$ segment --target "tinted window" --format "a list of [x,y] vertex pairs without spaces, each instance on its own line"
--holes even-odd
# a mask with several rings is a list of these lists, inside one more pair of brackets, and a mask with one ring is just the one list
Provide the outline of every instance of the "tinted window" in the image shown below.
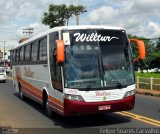
[[33,61],[37,61],[38,51],[38,43],[39,45],[38,40],[36,43],[35,41],[32,45],[32,49],[31,54],[32,52],[31,56],[32,54],[31,59]]
[[13,50],[12,53],[12,62],[15,63],[15,50]]
[[24,47],[21,47],[20,50],[20,61],[23,61],[24,59]]
[[16,52],[16,62],[20,61],[19,60],[19,49],[17,49]]
[[39,60],[42,61],[47,61],[47,38],[43,38],[45,39],[40,40],[40,44],[39,53]]
[[25,61],[29,61],[30,59],[30,45],[27,45],[25,48]]
[[62,92],[62,80],[61,73],[61,69],[57,62],[56,61],[56,57],[57,57],[55,49],[56,47],[55,42],[58,38],[58,32],[54,32],[56,33],[51,33],[49,36],[49,43],[50,47],[49,45],[50,49],[49,48],[50,52],[50,62],[51,76],[52,84],[54,88]]

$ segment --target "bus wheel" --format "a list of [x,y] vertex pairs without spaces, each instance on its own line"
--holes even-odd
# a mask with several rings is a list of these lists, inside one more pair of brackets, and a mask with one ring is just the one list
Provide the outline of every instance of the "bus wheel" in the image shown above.
[[24,97],[23,92],[21,88],[21,85],[19,85],[19,95],[21,100],[25,100],[25,95]]
[[46,114],[48,117],[52,117],[53,116],[51,108],[49,105],[48,97],[47,96],[43,98],[43,104],[44,110]]

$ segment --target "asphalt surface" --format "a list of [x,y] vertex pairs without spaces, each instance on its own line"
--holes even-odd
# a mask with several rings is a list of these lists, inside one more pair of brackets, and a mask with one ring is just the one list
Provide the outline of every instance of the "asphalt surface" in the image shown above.
[[130,111],[130,112],[145,116],[146,117],[153,118],[151,119],[159,120],[160,122],[160,98],[158,97],[149,96],[145,95],[136,95],[135,107],[134,110]]
[[[35,102],[29,99],[25,101],[23,101],[19,98],[19,94],[15,91],[12,85],[12,82],[13,81],[9,80],[5,83],[0,83],[0,127],[4,128],[6,127],[17,128],[21,131],[21,127],[27,134],[28,131],[32,133],[53,133],[51,132],[58,133],[71,133],[69,132],[78,133],[107,133],[109,129],[111,131],[110,133],[115,131],[115,129],[120,128],[160,128],[160,126],[154,125],[147,122],[138,120],[135,118],[129,117],[125,115],[122,115],[118,113],[108,113],[104,115],[93,115],[85,116],[69,117],[65,118],[60,116],[56,114],[54,114],[53,118],[48,118],[45,114],[42,108],[42,106]],[[160,98],[150,97],[151,96],[136,95],[136,102],[134,110],[129,111],[129,112],[143,116],[160,121]],[[32,128],[30,129],[24,129],[25,128]],[[64,129],[59,129],[59,128],[63,128]],[[46,128],[48,129],[43,129]]]

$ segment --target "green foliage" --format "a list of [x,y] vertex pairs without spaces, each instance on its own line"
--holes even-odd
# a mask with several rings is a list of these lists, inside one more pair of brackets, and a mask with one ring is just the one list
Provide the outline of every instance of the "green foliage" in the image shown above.
[[135,73],[137,78],[137,76],[141,77],[146,78],[152,78],[150,77],[156,78],[160,78],[160,73],[136,73],[138,72]]
[[[127,36],[130,38],[134,38],[139,39],[143,41],[144,41],[145,46],[146,50],[146,56],[145,60],[137,62],[135,62],[135,69],[137,70],[139,66],[142,70],[145,69],[158,68],[156,67],[160,68],[160,39],[156,42],[152,42],[152,41],[143,37],[134,36],[130,35]],[[131,45],[133,54],[133,59],[138,57],[138,49],[136,45]]]
[[76,6],[73,5],[67,6],[65,4],[59,5],[55,5],[51,4],[49,7],[48,12],[45,12],[44,15],[42,19],[42,23],[46,25],[49,25],[50,27],[51,28],[59,26],[64,26],[67,21],[68,23],[69,18],[73,16],[74,15],[79,15],[79,14],[84,12],[86,11],[84,7],[80,5]]
[[160,39],[155,43],[154,48],[150,54],[149,53],[149,57],[152,69],[153,68],[160,68]]
[[158,44],[156,46],[156,50],[159,51],[160,49],[160,36],[159,38],[156,44]]
[[[139,76],[139,80],[140,84],[139,82],[139,88],[146,89],[150,89],[151,85],[150,86],[151,81],[150,83],[151,80],[151,76],[153,78],[152,81],[153,81],[153,85],[152,86],[153,90],[159,90],[160,92],[160,73],[136,73],[136,77]],[[147,83],[149,84],[146,84]]]

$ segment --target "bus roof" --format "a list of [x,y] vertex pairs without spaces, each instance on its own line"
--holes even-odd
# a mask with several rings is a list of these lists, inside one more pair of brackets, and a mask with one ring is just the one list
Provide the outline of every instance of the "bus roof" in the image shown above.
[[51,33],[55,31],[65,30],[69,30],[84,29],[101,29],[116,30],[126,30],[124,28],[120,27],[107,26],[103,25],[73,25],[71,26],[62,26],[53,28],[47,31],[47,33]]
[[19,44],[17,44],[19,45],[10,50],[13,50],[23,45],[31,42],[35,40],[51,33],[57,31],[65,30],[69,30],[84,29],[101,29],[116,30],[126,30],[122,27],[107,26],[103,25],[75,25],[71,26],[63,26],[57,27],[50,29],[49,30],[45,32],[35,36]]
[[[109,26],[101,25],[73,25],[71,26],[67,26],[55,27],[60,30],[67,29],[71,30],[74,29],[72,30],[79,29],[107,29],[118,30],[122,30],[123,29],[124,31],[124,28],[120,27]],[[53,29],[50,29],[50,31],[54,31],[54,27]]]

